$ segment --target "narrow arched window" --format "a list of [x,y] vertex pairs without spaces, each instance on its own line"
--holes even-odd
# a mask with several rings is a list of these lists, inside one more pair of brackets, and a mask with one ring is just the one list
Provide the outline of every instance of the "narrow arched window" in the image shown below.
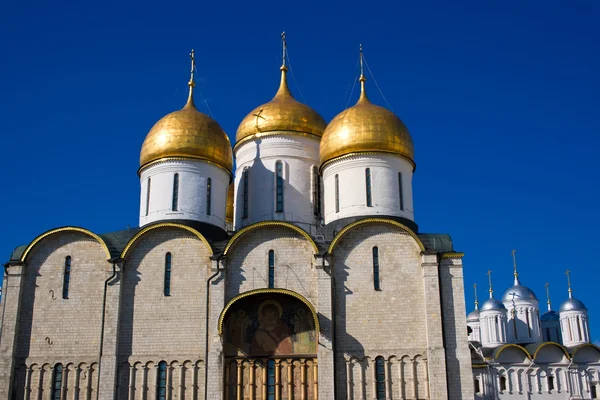
[[157,400],[166,400],[167,390],[167,364],[164,360],[158,363],[157,390]]
[[212,183],[211,178],[207,178],[206,196],[206,213],[207,215],[211,215],[211,203],[212,195],[211,197]]
[[243,205],[242,218],[248,218],[248,214],[249,192],[249,170],[250,169],[246,168],[243,171],[242,175],[243,183]]
[[339,213],[340,209],[339,194],[339,176],[337,173],[335,176],[335,212],[338,213]]
[[400,173],[398,173],[398,177],[399,193],[399,202],[400,210],[403,211],[404,209],[403,193],[403,189],[402,174]]
[[481,390],[480,385],[479,379],[475,378],[474,381],[475,393],[480,393]]
[[272,358],[267,361],[267,399],[270,400],[275,400],[275,388],[276,384],[275,379],[275,362]]
[[373,247],[373,267],[374,285],[374,289],[378,291],[381,290],[380,285],[379,261],[379,258],[378,247]]
[[268,257],[268,287],[270,288],[274,288],[274,252],[273,250],[269,250]]
[[178,210],[178,206],[179,186],[179,174],[175,172],[173,182],[172,204],[172,211],[176,211]]
[[55,364],[53,372],[52,385],[51,400],[62,400],[62,388],[63,368],[62,364]]
[[172,261],[172,256],[170,252],[168,252],[165,256],[165,265],[164,286],[164,295],[166,296],[170,296],[171,287],[171,283]]
[[512,317],[513,331],[515,339],[519,338],[518,337],[517,322],[516,308],[513,308],[512,311]]
[[501,392],[506,391],[506,377],[502,376],[499,381],[500,390]]
[[313,185],[313,212],[316,217],[320,217],[321,213],[321,179],[317,165],[312,167]]
[[277,161],[276,166],[276,212],[283,212],[284,195],[283,190],[283,165],[281,161]]
[[376,376],[376,396],[377,400],[385,400],[385,373],[384,360],[382,356],[378,356],[375,361],[376,366],[375,370]]
[[71,272],[71,258],[72,257],[68,256],[65,259],[64,269],[63,276],[63,291],[62,295],[63,299],[68,299],[69,297],[70,276]]
[[366,168],[365,173],[366,193],[366,203],[367,207],[372,207],[372,201],[371,180],[371,175],[370,168]]
[[147,216],[149,213],[150,200],[151,186],[151,178],[148,178],[147,181],[147,187],[146,206],[145,215]]
[[597,393],[597,389],[595,384],[590,386],[591,399],[596,399],[598,398]]
[[552,376],[548,376],[548,390],[551,391],[555,389],[554,384],[554,377]]
[[584,339],[582,334],[581,325],[581,319],[578,315],[576,321],[577,325],[578,335],[578,340],[580,340],[580,341]]
[[526,310],[525,312],[526,322],[527,320],[528,337],[531,338],[531,330],[530,315],[529,310]]

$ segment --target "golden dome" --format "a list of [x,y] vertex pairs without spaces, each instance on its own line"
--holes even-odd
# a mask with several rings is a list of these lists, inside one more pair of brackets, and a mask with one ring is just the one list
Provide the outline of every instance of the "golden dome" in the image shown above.
[[256,136],[260,136],[268,132],[279,131],[289,131],[315,135],[321,137],[326,126],[324,119],[314,110],[308,106],[297,101],[292,95],[288,87],[286,74],[288,69],[284,65],[280,68],[281,72],[281,81],[279,89],[271,101],[256,108],[245,117],[239,126],[236,135],[236,145],[240,143],[243,139]]
[[353,153],[376,152],[382,152],[395,154],[405,157],[414,165],[414,152],[412,140],[409,131],[402,121],[392,112],[384,108],[371,103],[366,94],[364,83],[366,79],[361,75],[361,94],[357,104],[341,112],[328,125],[323,135],[320,146],[320,155],[321,165],[339,157]]
[[234,214],[234,184],[233,182],[229,185],[228,189],[226,203],[226,222],[233,222]]
[[146,137],[142,146],[140,157],[140,169],[152,162],[167,157],[178,157],[205,160],[226,169],[231,175],[233,164],[233,156],[230,142],[228,137],[219,124],[213,119],[197,110],[193,100],[193,86],[194,88],[193,72],[189,84],[189,95],[188,100],[183,109],[170,113],[158,121],[152,128]]

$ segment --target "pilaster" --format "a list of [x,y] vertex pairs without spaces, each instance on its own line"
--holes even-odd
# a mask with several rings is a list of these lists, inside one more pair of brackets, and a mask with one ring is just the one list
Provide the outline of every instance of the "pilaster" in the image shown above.
[[[431,399],[444,400],[448,399],[446,380],[446,360],[443,339],[440,290],[438,268],[437,255],[423,255],[422,260],[423,282],[424,287],[426,318],[426,331],[428,347],[428,375],[434,378],[429,380],[430,396]],[[464,333],[466,336],[466,327]]]
[[0,399],[11,399],[11,391],[13,383],[13,373],[15,365],[15,356],[17,344],[17,338],[19,330],[19,323],[21,300],[21,295],[23,288],[23,277],[26,265],[22,263],[6,265],[6,273],[3,280],[2,297],[3,318],[1,322],[0,341]]
[[202,377],[207,395],[206,399],[222,399],[224,394],[223,381],[224,366],[223,361],[223,349],[220,337],[218,333],[218,323],[219,317],[225,305],[225,270],[226,262],[224,258],[212,261],[211,271],[211,275],[218,273],[210,282],[208,286],[209,294],[208,333],[207,332],[208,348],[208,354],[205,356],[203,373],[208,369],[207,380]]
[[468,345],[466,314],[462,261],[463,253],[446,253],[441,256],[439,272],[441,288],[441,299],[444,329],[444,339],[446,355],[446,366],[448,373],[448,399],[454,399],[473,398],[474,392],[470,351]]
[[316,261],[318,293],[318,302],[317,306],[320,328],[318,343],[318,393],[320,399],[331,399],[335,397],[334,388],[334,372],[333,333],[333,327],[332,284],[329,263],[324,256],[319,256]]

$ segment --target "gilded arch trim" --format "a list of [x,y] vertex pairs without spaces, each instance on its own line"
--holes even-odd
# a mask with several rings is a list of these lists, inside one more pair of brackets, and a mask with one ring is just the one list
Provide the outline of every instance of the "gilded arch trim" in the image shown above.
[[526,355],[527,359],[532,360],[532,358],[529,352],[523,347],[517,344],[511,344],[513,343],[509,344],[506,344],[498,348],[498,349],[494,354],[494,359],[496,359],[497,360],[501,353],[506,349],[510,347],[514,347],[519,349]]
[[212,248],[206,239],[201,233],[194,229],[188,226],[182,224],[174,223],[162,223],[158,224],[152,225],[142,229],[131,238],[126,245],[123,250],[120,257],[124,259],[131,248],[137,240],[147,233],[153,230],[166,227],[179,228],[187,231],[195,235],[202,242],[206,245],[209,250],[211,257],[214,253]]
[[591,347],[595,349],[599,352],[600,352],[600,347],[591,343],[586,343],[579,345],[573,349],[572,358],[574,361],[577,352],[581,349],[587,347]]
[[347,232],[360,225],[371,223],[380,223],[389,224],[397,227],[409,234],[417,243],[421,251],[425,251],[425,247],[420,239],[411,229],[404,225],[396,221],[390,219],[382,218],[366,218],[361,220],[353,222],[342,229],[334,238],[329,247],[327,251],[328,254],[333,254],[334,249],[337,244]]
[[549,346],[547,345],[552,345],[559,348],[570,361],[571,357],[567,350],[561,345],[559,343],[553,342],[544,342],[539,345],[536,349],[532,357],[534,359],[536,358],[539,351],[544,347]]
[[243,236],[251,231],[264,227],[273,226],[284,227],[289,228],[293,230],[301,235],[306,238],[313,248],[315,254],[319,254],[318,246],[314,241],[309,234],[302,229],[290,223],[281,221],[265,221],[263,222],[259,222],[245,227],[236,233],[229,241],[224,251],[223,255],[227,255],[232,246]]
[[218,324],[218,331],[219,335],[223,335],[223,329],[224,319],[228,311],[237,301],[254,295],[267,294],[280,294],[293,297],[304,303],[312,313],[317,335],[320,333],[320,327],[317,313],[313,305],[303,296],[293,291],[286,289],[257,289],[242,293],[232,298],[225,306],[219,317]]
[[91,237],[97,241],[101,245],[105,252],[108,260],[111,256],[110,251],[104,240],[99,236],[92,232],[84,228],[76,227],[72,226],[68,226],[50,230],[40,235],[33,240],[27,247],[24,251],[20,259],[21,262],[25,262],[27,257],[32,250],[39,242],[48,237],[55,234],[67,231],[78,232],[85,234]]

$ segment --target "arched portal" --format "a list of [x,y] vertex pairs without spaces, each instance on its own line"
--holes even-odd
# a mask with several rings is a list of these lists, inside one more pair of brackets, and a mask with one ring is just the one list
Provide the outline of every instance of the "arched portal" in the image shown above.
[[259,399],[263,400],[293,398],[317,399],[317,350],[319,327],[317,316],[312,304],[301,295],[285,289],[261,289],[243,293],[235,297],[226,305],[219,319],[219,330],[222,340],[225,359],[225,399]]

